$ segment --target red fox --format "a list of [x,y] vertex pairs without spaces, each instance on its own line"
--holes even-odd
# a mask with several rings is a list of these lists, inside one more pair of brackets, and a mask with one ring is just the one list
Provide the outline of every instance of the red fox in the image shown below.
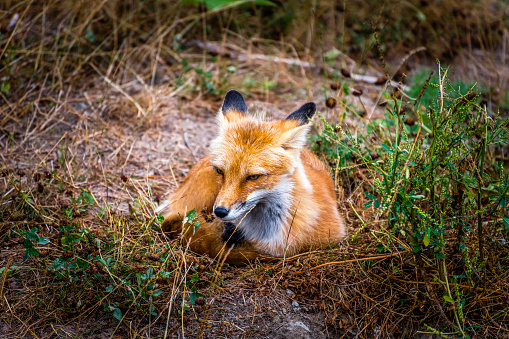
[[316,105],[310,101],[283,120],[267,121],[257,115],[248,115],[245,101],[239,92],[230,89],[217,116],[219,132],[210,145],[210,155],[199,161],[190,171],[183,184],[164,202],[156,209],[156,213],[164,215],[163,230],[171,232],[181,232],[186,211],[194,209],[211,211],[216,216],[208,215],[200,219],[200,227],[185,235],[193,251],[207,254],[214,257],[226,246],[234,246],[228,257],[229,262],[242,262],[265,256],[282,257],[337,242],[347,235],[344,221],[338,210],[333,181],[328,171],[318,158],[305,148],[310,119],[316,111]]

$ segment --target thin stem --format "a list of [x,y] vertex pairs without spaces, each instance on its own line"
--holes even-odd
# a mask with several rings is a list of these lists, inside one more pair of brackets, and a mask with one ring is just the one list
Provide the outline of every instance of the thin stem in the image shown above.
[[479,214],[478,212],[478,237],[480,257],[480,262],[482,263],[484,262],[483,243],[483,234],[482,219],[481,192],[482,178],[484,163],[485,154],[486,138],[483,138],[480,153],[479,165],[478,174],[479,178],[478,179],[477,202]]

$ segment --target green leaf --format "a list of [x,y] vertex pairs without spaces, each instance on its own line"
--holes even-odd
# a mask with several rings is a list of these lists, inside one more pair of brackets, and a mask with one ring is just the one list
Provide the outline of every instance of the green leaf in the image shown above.
[[199,281],[198,272],[197,274],[196,272],[192,274],[190,280],[190,282],[197,282]]
[[24,246],[24,248],[28,249],[33,247],[33,245],[30,239],[29,238],[28,236],[27,238],[25,238],[23,246]]
[[339,49],[333,48],[329,51],[327,52],[322,56],[327,60],[333,60],[342,53],[338,50]]
[[89,265],[90,264],[86,261],[80,258],[78,258],[77,263],[77,264],[79,268],[86,269]]
[[114,312],[113,310],[113,315],[117,320],[121,321],[122,319],[122,312],[119,308],[115,308]]
[[366,191],[364,192],[367,198],[371,200],[372,200],[376,199],[374,195]]
[[428,228],[426,234],[423,239],[423,243],[426,248],[429,245],[430,241],[431,230],[432,229]]
[[53,261],[52,265],[54,269],[60,269],[62,266],[60,258],[57,258]]
[[422,195],[408,195],[408,198],[413,199],[418,199],[423,198],[426,196]]
[[188,222],[191,223],[193,221],[197,214],[197,212],[194,208],[193,210],[188,211],[185,218],[185,222],[188,223]]
[[190,304],[193,305],[195,304],[196,300],[200,297],[206,297],[202,294],[197,292],[193,292],[192,294],[191,292],[190,299]]
[[95,37],[93,32],[92,29],[88,29],[86,32],[86,37],[89,42],[94,42],[96,41],[96,37]]
[[95,204],[95,201],[91,193],[90,193],[86,191],[82,191],[80,195],[83,199],[83,200],[87,202],[88,204],[93,205]]
[[267,0],[254,0],[255,5],[265,6],[269,6],[273,7],[277,6],[271,1]]
[[162,290],[157,290],[153,292],[152,295],[152,296],[156,297],[162,294]]
[[113,285],[110,285],[106,287],[105,292],[108,293],[112,292],[114,288]]
[[34,248],[30,248],[29,250],[28,248],[29,255],[34,256],[38,256],[40,254],[38,250]]
[[503,221],[504,227],[507,229],[505,230],[509,230],[509,217],[507,216],[503,216]]
[[382,143],[382,146],[383,148],[391,153],[393,153],[392,149],[384,143]]
[[41,237],[38,242],[39,245],[45,245],[49,243],[51,241],[46,237]]
[[0,85],[0,91],[4,93],[4,94],[8,94],[9,91],[11,86],[10,83],[6,82],[2,82]]
[[467,195],[470,199],[475,200],[476,198],[476,196],[468,186],[465,186],[468,188],[464,191],[466,191]]
[[343,92],[346,93],[344,94],[348,96],[350,92],[350,89],[347,82],[345,82],[347,81],[343,82]]
[[424,22],[426,20],[426,16],[421,11],[417,10],[417,16],[419,20],[419,21]]
[[200,3],[204,3],[208,10],[214,10],[230,5],[234,5],[234,7],[250,4],[254,4],[260,6],[276,6],[272,1],[264,0],[254,0],[245,2],[241,0],[187,0],[184,2],[197,4]]
[[446,302],[454,303],[454,300],[450,297],[446,295],[445,294],[444,299]]

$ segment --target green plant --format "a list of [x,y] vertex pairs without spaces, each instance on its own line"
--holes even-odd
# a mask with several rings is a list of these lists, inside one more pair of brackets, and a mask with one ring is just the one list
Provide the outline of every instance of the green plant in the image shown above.
[[[454,322],[450,322],[453,332],[466,336],[468,331],[463,310],[469,293],[459,291],[457,280],[465,279],[470,284],[478,283],[482,276],[487,261],[485,245],[486,232],[483,222],[487,217],[496,223],[496,218],[490,216],[498,215],[504,227],[507,223],[507,174],[503,173],[495,160],[498,147],[508,144],[508,120],[488,114],[473,89],[458,88],[457,84],[451,84],[446,76],[447,72],[439,66],[438,83],[430,75],[412,103],[393,96],[383,119],[366,123],[366,133],[378,136],[375,143],[338,125],[334,127],[322,118],[325,127],[319,140],[327,140],[328,153],[322,152],[330,159],[355,155],[359,164],[366,167],[373,183],[373,189],[365,191],[367,202],[363,208],[376,208],[373,217],[367,221],[362,220],[364,226],[354,236],[354,240],[361,230],[374,218],[383,216],[387,218],[386,228],[377,236],[371,231],[379,243],[374,245],[380,251],[387,251],[394,240],[400,246],[407,247],[415,253],[416,264],[425,282],[429,283],[423,258],[437,271],[436,279],[444,288],[444,303],[451,304]],[[459,265],[453,268],[454,274],[449,271],[459,251]],[[449,248],[457,248],[452,253]]]
[[33,245],[46,245],[51,241],[46,237],[40,237],[37,233],[38,229],[35,227],[28,230],[24,228],[19,231],[19,235],[26,238],[23,243],[23,247],[25,248],[24,260],[28,259],[31,256],[37,256],[41,253]]
[[[412,98],[420,97],[419,104],[425,107],[435,104],[435,100],[439,96],[440,92],[439,86],[440,82],[439,76],[429,69],[421,69],[411,76],[408,79],[409,86],[408,87],[407,95]],[[454,92],[456,96],[463,96],[475,94],[484,100],[488,100],[492,96],[491,92],[494,90],[491,89],[481,82],[480,84],[473,80],[469,81],[464,81],[457,79],[450,81],[447,77],[445,80],[447,82],[448,92]],[[486,109],[490,115],[496,115],[496,111],[492,107],[496,107],[500,109],[505,109],[509,108],[509,92],[507,92],[501,100],[494,105],[492,102],[485,102]],[[422,88],[426,85],[427,89],[422,93],[421,92]],[[481,104],[480,98],[476,103]]]
[[192,227],[192,233],[194,236],[196,229],[196,228],[200,228],[200,222],[196,220],[199,216],[197,213],[197,211],[193,209],[193,210],[187,212],[183,222],[184,225],[187,225],[186,231],[184,233],[189,231]]

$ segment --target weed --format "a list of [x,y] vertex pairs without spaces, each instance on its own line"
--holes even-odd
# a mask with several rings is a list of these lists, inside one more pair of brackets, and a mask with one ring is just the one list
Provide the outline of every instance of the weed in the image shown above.
[[[497,109],[507,110],[509,107],[509,94],[507,94],[500,100],[496,104],[492,102],[487,102],[492,95],[491,92],[494,91],[483,84],[479,84],[473,80],[468,82],[457,79],[451,81],[447,78],[444,80],[448,82],[447,86],[450,90],[454,91],[456,96],[476,95],[478,99],[476,102],[485,109],[487,110],[489,115],[497,115]],[[422,69],[408,79],[410,85],[407,92],[407,95],[412,98],[420,98],[419,104],[425,107],[428,107],[434,105],[436,99],[439,95],[440,90],[439,85],[439,79],[436,73],[428,69]],[[427,89],[422,93],[420,93],[426,84]]]
[[38,229],[34,228],[27,230],[24,228],[19,231],[20,236],[25,238],[24,243],[23,241],[23,246],[26,250],[24,256],[24,260],[28,259],[31,256],[37,256],[41,253],[33,245],[45,245],[50,242],[48,238],[44,237],[40,237],[37,233]]
[[[416,264],[424,278],[428,269],[435,269],[439,274],[435,277],[445,289],[444,301],[453,305],[454,333],[467,336],[464,308],[469,292],[459,292],[456,280],[465,279],[470,284],[482,283],[487,259],[485,245],[487,220],[489,225],[497,224],[497,218],[487,216],[498,214],[505,223],[507,210],[507,175],[496,169],[500,166],[495,160],[497,147],[508,144],[508,120],[491,114],[479,105],[479,97],[472,89],[460,88],[447,80],[447,71],[439,66],[438,77],[426,80],[418,93],[415,89],[415,102],[406,102],[394,97],[386,112],[385,118],[366,123],[366,131],[377,135],[376,141],[358,136],[354,136],[348,128],[333,127],[322,118],[325,127],[321,136],[315,138],[330,151],[323,154],[331,160],[355,156],[366,169],[373,181],[373,190],[364,191],[367,200],[364,209],[374,207],[376,211],[370,220],[383,216],[387,217],[384,238],[376,237],[378,244],[372,244],[380,251],[388,250],[394,241],[403,249],[408,246],[416,255]],[[460,255],[450,252],[450,248],[459,248]],[[384,160],[374,160],[373,154],[380,155]],[[447,271],[452,265],[455,275]],[[426,257],[426,268],[422,257]],[[371,221],[363,221],[365,226]]]

